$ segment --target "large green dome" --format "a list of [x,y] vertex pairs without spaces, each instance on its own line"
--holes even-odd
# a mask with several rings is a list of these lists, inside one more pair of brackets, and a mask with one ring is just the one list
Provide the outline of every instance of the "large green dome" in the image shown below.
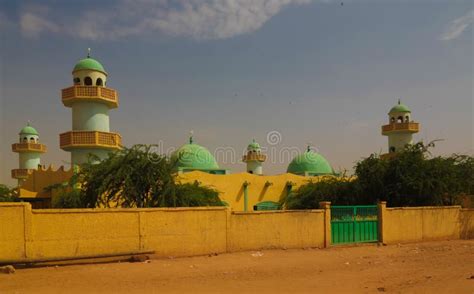
[[399,100],[397,105],[396,105],[390,109],[389,114],[396,113],[411,113],[411,110],[406,105],[401,103],[400,100]]
[[102,72],[105,74],[107,73],[101,63],[94,59],[89,57],[88,57],[79,61],[75,66],[73,70],[73,72],[80,70],[93,70]]
[[220,169],[214,157],[205,147],[195,144],[191,142],[182,146],[171,155],[172,162],[176,162],[174,167],[177,169],[182,168],[200,170],[205,170]]
[[39,134],[35,128],[34,128],[28,123],[25,127],[21,129],[19,134],[22,135],[34,135],[38,136]]
[[308,174],[315,175],[319,175],[334,174],[334,172],[328,161],[321,155],[312,151],[313,150],[308,150],[301,154],[297,155],[291,162],[287,168],[287,172],[300,175]]

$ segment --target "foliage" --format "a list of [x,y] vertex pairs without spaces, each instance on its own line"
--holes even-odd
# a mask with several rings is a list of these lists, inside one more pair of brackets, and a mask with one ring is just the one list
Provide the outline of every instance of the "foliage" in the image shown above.
[[58,197],[57,207],[85,207],[89,208],[98,207],[168,207],[191,206],[219,206],[223,205],[218,196],[218,192],[212,189],[194,184],[183,184],[177,183],[173,169],[174,164],[168,157],[156,154],[153,150],[155,146],[151,145],[136,145],[131,148],[125,148],[112,153],[104,160],[97,162],[97,158],[91,158],[90,163],[84,164],[72,179],[67,190]]
[[63,189],[58,195],[58,196],[53,198],[52,205],[53,208],[81,208],[85,207],[85,206],[82,200],[81,191],[76,189]]
[[2,184],[0,184],[0,202],[13,202],[18,201],[17,197],[17,193],[16,189],[11,189],[7,186]]
[[182,207],[208,206],[224,206],[224,204],[219,197],[219,193],[215,190],[205,187],[199,186],[199,184],[196,180],[196,182],[176,185],[176,190],[175,188],[177,206]]
[[295,193],[291,193],[287,198],[285,202],[285,206],[290,209],[299,209],[318,208],[320,201],[330,201],[335,204],[342,205],[347,205],[352,204],[354,186],[354,182],[350,180],[345,180],[344,178],[332,177],[327,177],[317,182],[311,182],[300,187]]
[[357,163],[355,167],[355,175],[353,181],[346,181],[329,178],[317,183],[311,183],[302,187],[291,197],[287,201],[287,207],[296,209],[303,208],[317,208],[319,201],[330,201],[335,205],[375,204],[379,200],[387,201],[388,206],[416,206],[439,205],[450,205],[459,204],[459,196],[472,194],[474,190],[474,157],[465,155],[454,155],[447,157],[432,157],[428,149],[435,147],[433,142],[425,145],[421,142],[413,145],[407,145],[404,151],[399,153],[391,159],[382,159],[373,154]]

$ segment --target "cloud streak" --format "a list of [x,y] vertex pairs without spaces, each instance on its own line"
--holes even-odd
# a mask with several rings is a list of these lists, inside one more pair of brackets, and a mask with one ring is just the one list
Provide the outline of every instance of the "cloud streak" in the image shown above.
[[36,37],[44,33],[60,33],[90,40],[112,40],[132,36],[151,34],[159,32],[172,36],[192,38],[197,40],[224,39],[257,31],[269,20],[287,6],[307,4],[313,0],[160,0],[156,1],[148,0],[122,0],[117,6],[106,9],[86,10],[79,14],[77,21],[70,24],[67,19],[61,20],[59,11],[50,18],[50,10],[25,8],[20,15],[20,27],[23,34],[28,37]]
[[439,40],[444,41],[448,41],[456,39],[461,36],[463,32],[471,26],[474,22],[474,10],[472,10],[465,15],[456,19],[449,24],[444,33],[440,35]]

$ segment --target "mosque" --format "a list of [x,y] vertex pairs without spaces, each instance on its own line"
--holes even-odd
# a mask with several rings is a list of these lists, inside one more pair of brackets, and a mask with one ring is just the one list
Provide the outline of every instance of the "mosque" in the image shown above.
[[[100,160],[106,158],[108,153],[122,148],[121,134],[110,131],[109,111],[119,107],[118,91],[107,87],[108,74],[100,62],[90,57],[90,51],[86,58],[79,61],[72,70],[73,85],[61,90],[61,99],[64,106],[70,108],[72,113],[72,130],[59,135],[59,148],[71,154],[71,168],[67,171],[63,166],[55,170],[51,165],[47,167],[41,164],[41,155],[47,151],[46,146],[41,143],[38,131],[29,123],[20,130],[18,143],[12,144],[12,151],[19,154],[19,167],[11,171],[12,178],[17,179],[19,196],[24,201],[30,202],[34,208],[50,208],[52,198],[56,197],[57,192],[44,188],[57,184],[65,183],[72,177],[75,167],[88,161],[90,153]],[[271,210],[280,209],[280,202],[293,190],[310,181],[317,181],[324,177],[337,175],[327,160],[320,154],[308,147],[305,152],[294,157],[285,173],[277,175],[264,175],[263,166],[267,158],[259,144],[254,139],[248,146],[242,160],[246,165],[246,172],[233,174],[221,167],[208,149],[194,142],[193,136],[190,136],[189,141],[176,150],[170,157],[177,161],[175,169],[179,181],[186,183],[198,182],[203,185],[216,189],[224,203],[236,211]],[[388,153],[380,155],[384,158],[391,158],[406,145],[413,143],[413,134],[419,132],[419,124],[411,120],[411,110],[399,101],[389,112],[389,121],[387,125],[382,126],[382,134],[388,137]]]

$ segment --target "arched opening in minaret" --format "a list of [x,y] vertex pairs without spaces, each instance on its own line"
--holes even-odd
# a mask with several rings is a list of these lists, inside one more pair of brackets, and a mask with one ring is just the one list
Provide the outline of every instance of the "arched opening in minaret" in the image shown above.
[[399,123],[403,123],[403,116],[399,116],[397,119],[398,124]]
[[97,78],[96,82],[96,86],[103,86],[103,80],[101,78]]
[[409,115],[405,116],[405,122],[409,122],[409,116],[407,116]]
[[391,123],[395,123],[395,117],[391,117],[390,121]]
[[27,143],[28,142],[28,138],[26,137],[24,137],[23,140],[24,143]]
[[89,77],[85,77],[84,82],[85,85],[87,86],[91,86],[93,83],[91,78]]
[[35,138],[31,137],[30,139],[30,143],[35,143]]
[[77,77],[73,79],[74,86],[75,85],[80,85],[80,78]]

